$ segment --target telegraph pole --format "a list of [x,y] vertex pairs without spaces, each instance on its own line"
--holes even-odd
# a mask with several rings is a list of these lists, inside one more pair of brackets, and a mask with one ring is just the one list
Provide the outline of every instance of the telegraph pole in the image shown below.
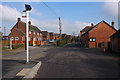
[[59,26],[60,38],[62,37],[61,31],[62,33],[61,24],[61,20],[60,22],[61,18],[59,16]]
[[6,36],[6,27],[4,27],[4,36]]

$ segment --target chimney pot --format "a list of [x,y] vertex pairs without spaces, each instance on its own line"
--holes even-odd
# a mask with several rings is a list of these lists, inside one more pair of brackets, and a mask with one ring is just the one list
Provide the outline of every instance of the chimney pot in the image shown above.
[[95,24],[91,23],[91,27],[95,26],[93,25]]
[[31,25],[31,21],[27,22],[30,24],[28,25]]
[[114,27],[114,21],[112,21],[111,24],[112,27]]
[[18,22],[22,20],[20,19],[22,18],[18,17]]

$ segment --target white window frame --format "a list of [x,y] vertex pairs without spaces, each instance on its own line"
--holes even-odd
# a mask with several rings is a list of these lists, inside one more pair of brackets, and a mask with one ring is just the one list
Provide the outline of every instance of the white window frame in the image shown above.
[[31,31],[29,31],[29,34],[31,34]]
[[90,38],[89,41],[92,42],[92,38]]
[[89,38],[89,41],[92,42],[96,42],[96,38]]
[[35,36],[35,31],[34,34]]
[[10,37],[10,40],[14,40],[14,37]]
[[[19,37],[15,37],[15,40],[20,40],[19,39]],[[16,39],[16,38],[17,38],[18,39]]]
[[92,41],[95,42],[96,40],[97,39],[93,38]]
[[39,33],[36,34],[39,35]]
[[42,38],[41,39],[39,36],[38,41],[41,41]]
[[31,41],[31,38],[29,36],[28,41]]
[[33,37],[33,41],[36,41],[38,39],[34,38]]
[[42,36],[41,32],[40,35]]

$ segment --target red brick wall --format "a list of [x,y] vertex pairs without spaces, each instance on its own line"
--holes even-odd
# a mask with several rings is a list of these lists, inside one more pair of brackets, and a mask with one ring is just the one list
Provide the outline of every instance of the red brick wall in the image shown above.
[[50,35],[50,39],[55,40],[55,36],[53,34],[51,37]]
[[44,40],[49,40],[50,38],[49,32],[47,35],[48,36],[44,36],[43,39]]
[[82,36],[81,39],[83,44],[88,45],[89,45],[89,36],[90,35],[86,34]]
[[14,41],[15,39],[15,37],[19,37],[19,41],[22,41],[22,36],[14,29],[13,29],[10,34],[8,38],[10,41],[10,37],[14,37]]

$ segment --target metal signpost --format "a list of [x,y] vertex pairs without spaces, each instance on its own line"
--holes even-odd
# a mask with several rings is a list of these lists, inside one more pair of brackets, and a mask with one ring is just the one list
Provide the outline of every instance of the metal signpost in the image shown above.
[[29,11],[32,9],[30,5],[25,4],[25,10],[22,12],[26,12],[26,48],[27,60],[26,60],[28,64],[29,62],[29,33],[28,35],[29,27],[29,23],[28,25],[29,17]]

